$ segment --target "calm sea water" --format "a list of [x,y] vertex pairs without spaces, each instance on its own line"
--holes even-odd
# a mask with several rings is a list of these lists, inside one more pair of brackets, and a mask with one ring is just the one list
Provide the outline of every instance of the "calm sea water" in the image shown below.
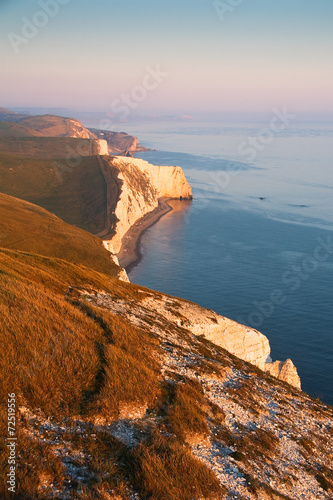
[[182,166],[193,189],[194,202],[174,202],[174,210],[146,232],[142,242],[144,259],[130,274],[131,281],[155,289],[191,300],[259,330],[270,339],[273,360],[291,358],[297,367],[302,381],[303,390],[333,405],[333,164],[333,125],[316,123],[293,124],[279,132],[259,134],[268,124],[161,123],[121,126],[122,130],[138,136],[144,145],[158,150],[137,155],[155,164]]

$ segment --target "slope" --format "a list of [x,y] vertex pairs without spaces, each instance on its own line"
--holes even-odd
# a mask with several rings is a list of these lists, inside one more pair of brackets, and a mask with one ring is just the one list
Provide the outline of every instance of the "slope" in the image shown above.
[[47,137],[70,137],[86,139],[97,139],[97,136],[84,127],[79,121],[72,118],[61,117],[54,115],[37,115],[20,120],[20,124],[37,131],[40,132]]
[[113,276],[117,276],[121,270],[114,262],[111,255],[105,248],[100,239],[87,232],[67,224],[57,217],[44,209],[22,200],[0,193],[0,246],[4,248],[23,251],[53,257],[59,257],[67,261],[88,267],[97,271]]
[[[54,498],[147,500],[254,499],[330,499],[333,490],[332,453],[333,417],[332,409],[266,374],[191,331],[190,322],[178,311],[186,302],[129,284],[62,260],[0,249],[0,340],[4,354],[0,364],[1,435],[6,436],[6,394],[15,392],[17,412],[17,495],[9,493],[4,479],[0,486],[1,498],[40,499]],[[8,452],[6,442],[1,440],[1,469],[5,478]],[[133,307],[141,311],[141,317],[130,314]]]
[[[69,223],[96,234],[104,229],[106,213],[106,185],[97,157],[79,157],[70,161],[61,158],[57,160],[38,159],[15,155],[0,153],[0,191],[6,194],[29,201],[43,207]],[[114,192],[117,193],[117,187],[115,183]]]
[[10,122],[0,121],[0,138],[27,137],[39,137],[43,135],[39,132],[33,130],[18,123],[14,123]]
[[34,129],[24,128],[31,131],[30,136],[20,136],[13,131],[14,135],[10,135],[4,131],[0,129],[0,152],[9,154],[18,155],[36,158],[49,159],[56,159],[63,158],[63,162],[75,165],[80,157],[91,155],[95,155],[99,153],[99,145],[98,141],[84,138],[60,137],[45,137],[38,132],[32,130]]
[[22,119],[28,117],[29,115],[18,113],[12,111],[6,108],[0,107],[0,121],[15,122],[13,123],[18,122]]

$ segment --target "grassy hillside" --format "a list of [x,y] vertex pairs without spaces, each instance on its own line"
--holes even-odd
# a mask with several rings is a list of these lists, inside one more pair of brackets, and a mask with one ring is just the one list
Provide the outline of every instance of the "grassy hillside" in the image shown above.
[[78,121],[74,119],[52,115],[40,115],[21,119],[20,124],[40,132],[47,137],[76,137],[96,139],[96,135],[91,132],[87,129]]
[[[105,415],[116,420],[127,408],[147,405],[153,407],[157,404],[160,391],[161,368],[158,359],[159,342],[150,333],[135,326],[113,313],[99,310],[66,293],[70,284],[82,287],[92,286],[116,292],[120,298],[142,300],[137,287],[120,283],[97,273],[57,260],[0,250],[0,308],[2,320],[0,328],[0,342],[6,355],[2,358],[0,369],[1,433],[5,435],[5,404],[8,392],[15,392],[20,411],[18,430],[19,445],[18,491],[16,496],[7,493],[4,481],[0,486],[1,498],[66,498],[71,490],[71,498],[106,498],[106,490],[117,492],[116,498],[129,499],[129,490],[140,488],[150,493],[170,485],[173,491],[164,498],[190,498],[195,490],[195,497],[213,498],[221,489],[213,473],[203,464],[192,456],[183,444],[165,437],[157,431],[137,449],[131,451],[118,439],[92,424],[95,418]],[[72,477],[70,484],[68,473],[60,455],[55,453],[54,438],[62,450],[62,441],[67,442],[69,456],[78,448],[88,472],[81,485]],[[47,439],[30,433],[32,411],[39,418],[51,418]],[[73,417],[70,427],[64,426],[60,441],[53,434],[63,417],[68,422]],[[6,448],[1,449],[1,470],[5,469]],[[153,473],[150,466],[158,459],[160,469]],[[133,459],[137,466],[132,470]],[[183,490],[184,494],[179,497],[178,493]],[[184,481],[184,469],[187,475]]]
[[[73,499],[80,500],[268,500],[331,499],[333,492],[333,409],[225,351],[197,333],[219,325],[215,313],[185,301],[118,280],[114,276],[118,268],[111,262],[99,239],[58,219],[53,213],[70,223],[96,233],[103,228],[118,195],[120,184],[115,167],[108,169],[108,193],[98,157],[81,155],[77,163],[66,161],[67,145],[78,146],[80,139],[60,138],[20,137],[24,130],[4,125],[0,163],[0,221],[0,411],[0,499],[21,500]],[[8,492],[8,394],[15,395],[16,427],[16,492]],[[223,325],[223,335],[232,334],[227,322]],[[16,137],[3,137],[16,131]]]
[[[81,137],[96,137],[75,120],[48,115],[25,118],[18,125],[0,121],[0,192],[29,201],[45,208],[69,223],[94,234],[111,234],[115,227],[116,219],[114,212],[118,197],[121,183],[118,179],[118,170],[112,167],[101,168],[102,159],[95,156],[99,151],[98,140]],[[59,135],[62,137],[45,137],[41,134]],[[37,133],[33,128],[40,129]],[[79,137],[66,137],[72,135]]]
[[0,121],[14,122],[18,122],[22,119],[28,117],[29,115],[17,113],[2,107],[0,107]]
[[88,267],[97,271],[114,276],[118,276],[119,268],[110,259],[110,254],[104,247],[100,239],[87,232],[67,224],[49,212],[33,204],[0,193],[0,212],[1,216],[0,229],[0,246],[8,249],[24,251],[51,257],[60,257],[67,261]]
[[[30,137],[18,136],[13,129],[14,136],[10,136],[7,132],[4,136],[0,128],[0,152],[36,158],[50,159],[69,158],[74,164],[76,158],[90,155],[94,153],[94,143],[90,139],[86,139],[67,137]],[[39,132],[31,131],[31,135],[38,135]]]
[[[61,260],[0,249],[0,340],[3,352],[0,363],[0,432],[6,437],[6,394],[15,392],[17,409],[17,495],[7,492],[5,481],[7,451],[4,440],[0,441],[1,499],[49,499],[148,500],[212,500],[237,498],[251,500],[295,500],[299,498],[329,499],[333,489],[332,452],[333,410],[262,372],[202,338],[193,336],[185,326],[162,319],[145,301],[153,298],[161,304],[162,295]],[[122,303],[143,314],[144,322],[136,322],[135,317],[121,313]],[[168,311],[177,316],[179,299],[165,297]]]
[[0,137],[2,138],[33,137],[39,137],[43,135],[39,132],[33,130],[18,123],[13,123],[2,121],[0,121]]
[[[67,164],[65,159],[52,160],[36,159],[22,156],[0,153],[0,192],[29,201],[45,208],[69,223],[96,234],[104,229],[106,204],[106,186],[97,157],[80,157],[77,162]],[[118,191],[116,180],[114,187],[115,196]]]

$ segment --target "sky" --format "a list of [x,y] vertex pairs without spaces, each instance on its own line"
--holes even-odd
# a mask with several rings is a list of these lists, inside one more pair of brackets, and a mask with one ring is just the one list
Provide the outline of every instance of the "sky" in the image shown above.
[[74,109],[106,111],[125,120],[132,114],[195,116],[201,113],[236,113],[269,112],[276,108],[285,108],[294,113],[333,114],[333,0],[140,0],[0,0],[0,19],[1,107],[62,107]]

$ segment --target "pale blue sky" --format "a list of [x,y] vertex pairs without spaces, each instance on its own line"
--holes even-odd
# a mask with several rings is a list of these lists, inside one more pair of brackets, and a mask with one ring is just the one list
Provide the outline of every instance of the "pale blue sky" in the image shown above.
[[[286,106],[294,112],[333,112],[333,0],[240,0],[238,6],[230,7],[234,0],[220,0],[221,10],[225,10],[224,20],[219,17],[212,0],[171,0],[160,2],[156,0],[59,0],[65,5],[58,5],[56,15],[37,18],[43,4],[58,2],[58,0],[3,0],[0,4],[0,53],[2,73],[1,84],[1,106],[55,106],[108,111],[113,103],[141,86],[147,73],[147,66],[154,69],[158,64],[164,73],[169,73],[152,89],[146,90],[146,95],[136,91],[133,108],[136,113],[167,113],[190,114],[206,111],[228,112],[269,111],[275,107]],[[29,40],[22,31],[25,24],[24,17],[33,22],[40,19],[45,26],[33,28],[36,33]]]

